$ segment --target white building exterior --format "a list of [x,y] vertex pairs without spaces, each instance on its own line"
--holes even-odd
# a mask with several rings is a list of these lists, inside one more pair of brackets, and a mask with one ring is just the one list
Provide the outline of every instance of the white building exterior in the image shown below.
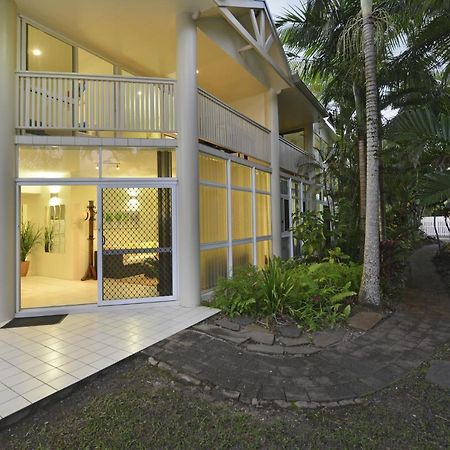
[[[0,322],[16,316],[47,314],[106,305],[175,300],[188,307],[200,304],[201,294],[212,288],[220,276],[231,276],[235,268],[243,264],[264,265],[270,255],[295,256],[300,248],[291,235],[292,213],[319,207],[320,189],[311,175],[321,164],[316,148],[332,141],[334,135],[324,120],[327,112],[300,80],[292,75],[264,0],[99,0],[94,2],[86,0],[0,0],[0,230]],[[27,276],[20,276],[21,228],[28,225],[41,232],[41,240],[27,255],[30,265]]]

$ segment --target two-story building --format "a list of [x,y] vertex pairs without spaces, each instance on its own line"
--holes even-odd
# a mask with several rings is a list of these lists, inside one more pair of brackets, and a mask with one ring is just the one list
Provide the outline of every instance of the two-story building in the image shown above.
[[[259,0],[76,0],[0,0],[0,281],[0,322],[12,317],[84,310],[106,305],[176,300],[185,306],[195,306],[220,276],[229,276],[242,264],[264,265],[270,255],[295,256],[300,249],[291,232],[292,213],[306,208],[313,209],[321,202],[319,188],[311,175],[322,165],[314,149],[315,139],[332,139],[324,108],[298,78],[292,75],[265,1]],[[39,234],[38,243],[27,252],[24,231]],[[20,260],[27,253],[28,264]]]

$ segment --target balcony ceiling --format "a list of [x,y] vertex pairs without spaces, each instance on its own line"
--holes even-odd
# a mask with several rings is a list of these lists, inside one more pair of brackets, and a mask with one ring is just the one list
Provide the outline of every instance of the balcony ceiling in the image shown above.
[[[16,0],[20,14],[26,16],[82,46],[120,64],[136,75],[162,77],[176,77],[176,14],[188,5],[190,11],[204,11],[216,6],[212,0],[94,0],[39,0]],[[225,101],[232,101],[243,96],[252,96],[264,91],[264,87],[250,74],[204,34],[199,31],[198,55],[199,85]]]
[[16,0],[19,13],[37,22],[87,48],[113,60],[142,75],[167,76],[175,71],[176,28],[175,19],[177,13],[189,7],[189,11],[203,11],[215,6],[212,0],[76,0]]

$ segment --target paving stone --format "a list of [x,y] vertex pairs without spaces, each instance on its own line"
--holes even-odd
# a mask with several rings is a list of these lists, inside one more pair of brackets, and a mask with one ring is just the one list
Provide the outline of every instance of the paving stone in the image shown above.
[[189,384],[194,384],[192,385],[198,386],[201,384],[199,380],[198,379],[186,374],[182,373],[177,373],[176,376],[179,380],[183,381]]
[[341,341],[345,334],[345,330],[341,329],[337,329],[333,330],[319,332],[316,332],[313,336],[313,342],[315,346],[320,347],[326,347],[337,343]]
[[285,352],[282,346],[276,345],[253,344],[252,344],[248,344],[246,349],[252,352],[263,353],[275,355],[281,355]]
[[320,404],[316,402],[297,401],[295,404],[298,408],[303,409],[314,409],[320,407]]
[[306,402],[310,400],[310,399],[307,393],[307,390],[301,387],[293,385],[289,385],[284,388],[286,399],[288,401],[304,401]]
[[275,337],[274,334],[267,332],[251,331],[253,332],[248,332],[247,335],[251,340],[260,344],[268,345],[272,345],[274,342]]
[[247,326],[253,323],[254,323],[254,319],[252,317],[248,316],[238,316],[231,319],[231,320],[236,323],[243,327]]
[[278,338],[279,342],[281,342],[283,345],[291,347],[292,346],[297,346],[306,345],[311,343],[311,340],[309,336],[305,335],[304,336],[298,337],[282,337]]
[[200,325],[195,325],[194,329],[201,331],[215,337],[226,340],[239,345],[247,341],[249,338],[245,333],[239,332],[234,331],[208,324],[202,324]]
[[279,407],[285,409],[289,408],[293,405],[290,402],[282,400],[275,400],[274,403]]
[[237,391],[234,391],[222,389],[221,392],[224,397],[235,400],[238,400],[241,394]]
[[297,338],[301,335],[301,331],[297,326],[289,325],[283,325],[278,327],[278,330],[283,337],[290,338]]
[[239,331],[241,327],[240,326],[237,322],[236,324],[235,322],[225,318],[223,318],[221,319],[216,321],[215,324],[220,327],[228,330],[235,331]]
[[320,352],[320,349],[316,347],[308,345],[304,345],[300,346],[292,347],[287,347],[285,348],[285,352],[286,354],[297,355],[309,355]]
[[264,385],[262,389],[261,394],[263,400],[285,400],[285,395],[284,390],[282,387],[274,385]]
[[450,361],[438,361],[434,360],[436,361],[431,361],[431,366],[426,376],[426,380],[430,382],[443,388],[450,389]]

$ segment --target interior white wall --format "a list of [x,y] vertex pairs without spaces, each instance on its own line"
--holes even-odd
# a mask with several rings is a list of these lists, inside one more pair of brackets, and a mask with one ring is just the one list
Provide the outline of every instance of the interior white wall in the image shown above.
[[[88,258],[88,222],[83,219],[82,215],[90,199],[96,203],[96,186],[61,186],[58,196],[61,200],[61,204],[65,205],[66,214],[65,225],[65,246],[63,252],[45,253],[43,244],[36,247],[31,253],[29,258],[30,262],[29,276],[39,276],[69,280],[80,280],[86,271]],[[21,197],[21,203],[26,211],[26,220],[43,229],[46,223],[46,209],[49,205],[50,195],[49,186],[40,186],[40,193],[23,193]],[[94,250],[97,243],[95,239],[94,244]]]

